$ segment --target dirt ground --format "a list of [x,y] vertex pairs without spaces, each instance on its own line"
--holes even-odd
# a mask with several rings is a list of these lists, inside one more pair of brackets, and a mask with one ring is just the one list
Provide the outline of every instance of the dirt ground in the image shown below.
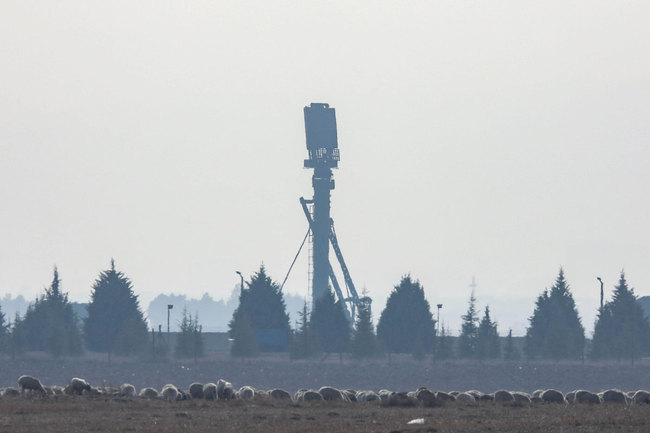
[[[16,397],[0,399],[0,433],[63,432],[219,432],[223,431],[288,433],[323,432],[512,432],[650,432],[650,405],[627,405],[622,404],[594,405],[537,404],[520,406],[496,404],[488,401],[476,406],[450,402],[443,407],[385,407],[376,402],[362,403],[321,402],[315,403],[294,403],[268,400],[260,401],[216,401],[195,400],[176,402],[153,400],[78,396],[56,396],[45,399]],[[425,423],[410,425],[406,423],[422,417]]]

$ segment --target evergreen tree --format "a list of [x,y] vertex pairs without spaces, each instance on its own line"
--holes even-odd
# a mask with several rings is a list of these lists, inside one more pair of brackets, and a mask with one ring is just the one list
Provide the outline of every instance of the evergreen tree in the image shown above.
[[346,316],[343,305],[340,301],[336,301],[334,294],[328,289],[315,303],[310,318],[311,329],[314,335],[317,339],[321,349],[327,353],[337,353],[341,354],[348,349],[351,332],[350,325]]
[[519,359],[520,355],[517,349],[514,345],[514,342],[512,334],[512,330],[510,328],[506,339],[506,343],[504,349],[504,359],[510,361]]
[[45,293],[29,306],[23,320],[16,320],[13,331],[25,344],[27,350],[45,351],[54,356],[79,355],[84,351],[80,332],[77,326],[77,320],[70,303],[67,294],[61,291],[61,284],[57,268],[55,267],[53,280],[50,287],[45,289]]
[[0,352],[7,352],[10,347],[9,341],[10,337],[10,331],[8,323],[6,322],[4,313],[0,310]]
[[565,279],[563,269],[560,269],[558,277],[550,291],[546,290],[537,298],[536,305],[533,315],[529,318],[530,324],[527,330],[527,336],[525,350],[528,358],[573,359],[580,359],[583,355],[585,343],[584,330],[568,285]]
[[296,325],[296,329],[293,331],[290,350],[290,357],[293,359],[304,359],[312,357],[317,354],[320,350],[317,340],[313,334],[309,317],[310,314],[308,308],[306,300],[302,309],[302,310],[298,312],[299,318]]
[[435,341],[435,321],[431,313],[429,304],[425,297],[423,288],[418,281],[413,281],[408,275],[403,277],[399,285],[394,287],[381,314],[377,327],[377,335],[379,339],[389,353],[415,353],[422,348],[433,348]]
[[10,350],[13,360],[18,354],[22,354],[26,349],[27,344],[25,335],[26,331],[23,320],[17,312],[16,312],[14,320],[11,329],[10,340],[9,342],[10,346]]
[[492,359],[499,358],[501,354],[500,342],[496,322],[491,321],[489,306],[486,306],[484,315],[480,322],[477,330],[476,347],[476,357],[479,359]]
[[351,352],[352,356],[358,359],[375,357],[378,353],[378,348],[377,339],[374,331],[374,327],[372,319],[371,303],[368,301],[363,303],[359,306],[351,343]]
[[230,334],[233,341],[231,348],[231,356],[243,358],[249,358],[257,356],[260,352],[257,334],[248,315],[241,313],[237,316],[237,320],[231,321],[231,327]]
[[462,319],[461,331],[458,342],[458,354],[460,358],[472,358],[476,356],[476,347],[478,335],[478,326],[479,320],[476,309],[476,299],[473,291],[471,292],[467,313],[461,317]]
[[84,334],[88,350],[110,354],[130,355],[140,353],[145,347],[148,340],[147,325],[139,305],[138,297],[134,293],[131,281],[121,272],[116,271],[114,260],[111,260],[110,270],[102,271],[92,287],[91,298],[87,308],[88,315],[84,322]]
[[252,276],[251,281],[246,283],[248,287],[240,292],[239,305],[235,311],[229,325],[231,337],[235,338],[234,334],[240,320],[247,316],[254,333],[257,337],[259,350],[263,352],[279,352],[287,350],[290,331],[290,323],[280,286],[267,275],[263,264],[257,273]]
[[629,288],[623,271],[622,271],[611,301],[607,302],[599,313],[594,331],[592,350],[590,355],[594,358],[606,358],[620,360],[624,359],[632,361],[648,354],[650,347],[650,325],[639,304],[633,289]]
[[202,327],[198,321],[198,313],[195,313],[194,318],[188,313],[186,308],[183,308],[182,319],[179,324],[180,332],[177,337],[175,349],[175,354],[176,358],[185,358],[192,357],[195,361],[199,358],[204,356],[204,347],[202,335]]
[[453,357],[453,346],[451,337],[451,333],[448,327],[442,324],[440,331],[440,335],[436,339],[436,344],[434,361],[437,360],[445,360],[449,359]]

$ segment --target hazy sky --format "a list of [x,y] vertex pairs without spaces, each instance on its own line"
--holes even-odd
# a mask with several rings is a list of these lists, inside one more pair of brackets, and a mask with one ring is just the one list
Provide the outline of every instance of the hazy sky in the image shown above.
[[[239,281],[235,269],[250,275],[263,262],[274,279],[282,281],[308,227],[297,198],[311,195],[311,171],[301,168],[306,155],[302,108],[312,102],[326,102],[336,108],[341,159],[331,208],[342,251],[358,288],[367,287],[377,317],[390,291],[407,272],[422,282],[430,304],[443,303],[442,318],[456,333],[476,276],[478,307],[489,304],[502,332],[523,333],[538,294],[552,283],[563,265],[589,336],[599,301],[598,275],[609,293],[623,268],[637,295],[650,295],[650,4],[646,1],[494,1],[296,2],[132,1],[0,2],[0,292],[35,298],[51,280],[55,264],[72,300],[88,301],[92,282],[113,256],[146,305],[159,292],[226,297]],[[306,295],[308,262],[303,254],[284,290]]]

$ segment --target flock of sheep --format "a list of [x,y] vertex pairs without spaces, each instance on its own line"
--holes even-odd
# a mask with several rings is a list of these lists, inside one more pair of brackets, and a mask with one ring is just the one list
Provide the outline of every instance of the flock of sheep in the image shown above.
[[186,391],[171,384],[165,385],[160,391],[150,387],[142,388],[138,394],[132,384],[123,384],[119,388],[105,387],[92,387],[85,379],[73,378],[66,387],[58,386],[45,386],[35,377],[24,375],[18,379],[19,390],[13,387],[0,389],[0,397],[16,397],[22,395],[40,394],[44,397],[51,395],[100,395],[133,398],[160,399],[170,401],[176,401],[192,399],[221,400],[229,400],[274,399],[301,402],[321,401],[364,402],[376,401],[389,406],[413,406],[419,404],[427,406],[437,406],[453,402],[476,404],[480,402],[493,402],[517,404],[550,403],[574,403],[597,404],[607,403],[638,404],[650,404],[650,392],[642,390],[627,392],[611,389],[597,393],[584,390],[571,391],[565,395],[556,390],[537,390],[531,394],[501,390],[488,394],[473,390],[465,392],[434,392],[424,386],[410,392],[395,392],[384,389],[377,392],[367,390],[361,391],[343,390],[328,386],[324,386],[317,390],[301,389],[292,396],[289,392],[278,388],[266,391],[247,386],[235,389],[231,383],[221,379],[214,383],[192,383]]

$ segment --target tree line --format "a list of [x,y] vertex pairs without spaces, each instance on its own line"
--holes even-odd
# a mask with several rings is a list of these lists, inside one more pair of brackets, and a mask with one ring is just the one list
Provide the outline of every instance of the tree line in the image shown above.
[[587,347],[585,332],[562,268],[552,287],[545,290],[537,297],[521,350],[515,342],[511,329],[502,337],[487,305],[480,314],[472,291],[458,337],[453,337],[449,327],[436,323],[420,282],[407,275],[393,289],[374,329],[370,302],[361,303],[353,325],[346,320],[343,305],[330,290],[310,308],[305,304],[295,325],[291,328],[278,284],[271,280],[263,266],[252,277],[240,294],[240,302],[229,325],[233,356],[250,357],[266,351],[287,350],[294,359],[314,358],[346,353],[357,358],[369,358],[407,352],[420,360],[430,354],[435,361],[454,358],[483,360],[496,359],[515,360],[524,357],[528,359],[595,359],[634,360],[650,354],[650,324],[622,272],[611,298],[598,313],[591,345]]
[[[169,352],[169,341],[161,335],[161,331],[156,335],[154,330],[149,334],[146,322],[131,282],[123,273],[116,270],[112,259],[110,268],[100,273],[91,290],[91,299],[87,306],[87,316],[83,321],[79,321],[65,292],[63,290],[58,270],[55,266],[52,282],[36,300],[30,304],[22,317],[17,313],[11,325],[0,310],[0,350],[14,357],[28,351],[44,351],[55,357],[64,356],[80,356],[87,350],[108,354],[109,360],[112,355],[148,355],[158,359]],[[184,310],[180,336],[176,340],[175,353],[180,357],[197,357],[203,355],[203,343],[200,336],[201,330],[197,316],[192,317]]]
[[[610,300],[599,309],[592,339],[589,343],[562,268],[550,289],[546,289],[537,297],[521,349],[515,342],[511,330],[502,336],[488,306],[479,311],[474,293],[470,296],[458,335],[454,337],[448,326],[435,321],[421,282],[406,274],[390,293],[375,330],[370,298],[364,296],[353,323],[349,323],[342,304],[329,289],[311,308],[306,302],[292,327],[280,286],[268,275],[263,265],[250,278],[240,292],[238,305],[229,323],[232,357],[254,357],[263,352],[289,352],[292,359],[322,359],[330,355],[348,354],[355,358],[371,358],[405,352],[420,360],[430,355],[434,361],[456,358],[482,360],[497,359],[608,359],[633,361],[650,353],[650,325],[622,271]],[[0,310],[0,350],[15,356],[27,351],[44,351],[54,356],[78,356],[86,350],[114,355],[140,355],[163,360],[171,351],[168,340],[160,328],[149,331],[131,282],[111,261],[110,268],[101,272],[92,286],[86,319],[78,321],[55,267],[51,283],[22,316],[17,315],[10,325]],[[185,309],[173,353],[180,358],[198,358],[204,355],[202,330],[197,313],[193,317]]]

